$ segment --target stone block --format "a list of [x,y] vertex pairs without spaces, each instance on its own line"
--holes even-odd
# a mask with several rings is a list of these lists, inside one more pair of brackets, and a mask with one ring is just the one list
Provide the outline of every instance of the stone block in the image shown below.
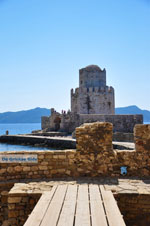
[[14,218],[18,217],[19,212],[17,211],[16,211],[12,210],[14,211],[9,211],[8,214],[9,219],[10,218]]
[[40,165],[39,168],[41,170],[47,170],[48,168],[49,167],[45,166]]
[[8,209],[10,210],[15,209],[15,204],[10,204],[9,202]]
[[8,203],[20,203],[20,202],[22,198],[23,197],[8,197]]
[[84,124],[76,129],[77,148],[77,152],[78,151],[82,153],[88,153],[92,152],[96,153],[107,152],[112,152],[113,147],[112,146],[112,137],[113,133],[112,131],[113,127],[111,123],[103,122],[96,122],[94,123],[88,123]]
[[134,129],[134,136],[135,144],[135,148],[137,152],[150,152],[150,125],[141,125],[139,124],[135,126]]
[[58,158],[63,160],[66,159],[66,155],[65,154],[63,155],[58,155]]
[[42,164],[40,165],[48,165],[48,162],[44,161],[40,163]]
[[14,172],[14,168],[12,167],[8,167],[7,170],[8,173],[10,173]]
[[17,166],[13,168],[15,169],[14,170],[17,172],[21,172],[22,170],[22,166]]
[[38,166],[32,166],[31,169],[31,171],[38,171]]
[[30,167],[26,166],[24,168],[23,166],[23,171],[26,171],[24,172],[29,171],[32,169]]
[[0,169],[0,174],[2,174],[6,172],[6,169],[4,168],[2,169]]

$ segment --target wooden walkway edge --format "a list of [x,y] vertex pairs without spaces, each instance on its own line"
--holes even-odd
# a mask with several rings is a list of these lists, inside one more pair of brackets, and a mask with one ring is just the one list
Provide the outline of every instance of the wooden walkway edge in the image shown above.
[[112,193],[111,191],[106,191],[102,185],[84,184],[78,185],[69,185],[65,184],[67,185],[62,185],[54,186],[51,191],[43,194],[32,212],[24,225],[25,226],[125,226],[125,223]]

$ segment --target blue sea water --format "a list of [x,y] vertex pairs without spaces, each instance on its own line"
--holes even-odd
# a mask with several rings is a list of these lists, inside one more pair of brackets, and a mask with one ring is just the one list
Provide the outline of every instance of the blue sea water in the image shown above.
[[[0,124],[0,135],[4,135],[6,132],[7,129],[9,131],[9,135],[23,134],[30,133],[34,130],[40,130],[41,128],[41,124],[39,123],[34,123],[26,124],[28,123],[24,123],[20,124]],[[0,152],[5,151],[16,151],[33,150],[53,150],[53,149],[42,147],[38,147],[22,145],[14,145],[10,144],[0,143]]]
[[0,124],[0,135],[4,135],[6,132],[7,129],[9,131],[9,135],[23,134],[30,133],[34,130],[40,130],[41,128],[41,123],[18,123],[14,124]]
[[[41,128],[41,124],[39,123],[32,123],[26,124],[28,123],[24,123],[20,124],[0,124],[0,135],[4,135],[6,132],[6,130],[8,130],[10,135],[23,134],[30,133],[34,130],[40,130]],[[33,150],[55,150],[53,149],[41,147],[28,146],[20,145],[15,145],[0,143],[0,152],[5,151],[16,151]],[[150,122],[144,122],[144,124],[150,124]]]
[[7,151],[27,151],[32,150],[30,151],[39,150],[53,150],[55,149],[44,147],[38,147],[26,145],[17,145],[2,143],[0,143],[0,152]]

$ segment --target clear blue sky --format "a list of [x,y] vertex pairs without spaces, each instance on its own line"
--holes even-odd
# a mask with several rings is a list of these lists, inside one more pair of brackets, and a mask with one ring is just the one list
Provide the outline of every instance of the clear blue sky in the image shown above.
[[52,0],[0,0],[0,112],[11,111],[15,111],[37,107],[55,108],[59,111],[62,109],[69,109],[70,105],[70,89],[78,86],[78,70],[90,64],[98,64],[102,69],[106,67],[107,75],[107,84],[113,86],[115,90],[116,107],[132,105],[137,105],[141,108],[150,110],[150,10],[150,0],[144,0]]

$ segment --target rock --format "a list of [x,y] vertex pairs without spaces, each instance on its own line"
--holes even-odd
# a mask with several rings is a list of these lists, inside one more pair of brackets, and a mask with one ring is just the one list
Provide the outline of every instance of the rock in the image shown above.
[[22,197],[8,197],[8,203],[20,203]]
[[17,166],[13,168],[15,169],[14,170],[17,172],[23,171],[22,170],[23,167],[21,166]]

